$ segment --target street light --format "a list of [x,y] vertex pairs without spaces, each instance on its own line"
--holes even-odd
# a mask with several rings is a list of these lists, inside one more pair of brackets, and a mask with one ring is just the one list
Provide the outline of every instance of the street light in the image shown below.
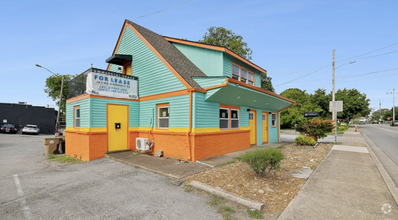
[[[62,75],[61,88],[59,103],[59,109],[57,114],[57,118],[55,128],[55,132],[59,131],[58,130],[59,124],[60,108],[61,110],[62,100],[63,89],[64,81],[64,75]],[[35,64],[36,67],[42,68],[50,72],[51,73],[53,74],[51,75],[57,76],[61,74],[56,74],[51,71],[48,69],[38,64]]]

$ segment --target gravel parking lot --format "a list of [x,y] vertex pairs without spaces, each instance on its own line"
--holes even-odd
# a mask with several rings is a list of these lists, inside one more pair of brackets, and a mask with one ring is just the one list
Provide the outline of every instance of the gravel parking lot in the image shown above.
[[0,134],[0,213],[1,219],[223,219],[215,208],[207,205],[207,197],[193,193],[184,192],[184,189],[170,184],[170,179],[162,176],[138,169],[104,158],[86,163],[62,165],[47,162],[47,158],[44,154],[43,138],[50,136],[41,135],[37,136],[14,134]]

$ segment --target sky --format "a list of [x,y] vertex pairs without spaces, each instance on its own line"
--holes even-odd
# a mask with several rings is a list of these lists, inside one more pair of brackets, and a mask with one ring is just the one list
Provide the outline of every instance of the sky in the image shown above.
[[383,108],[392,108],[392,94],[386,94],[394,89],[398,98],[398,1],[394,0],[333,0],[247,0],[243,1],[227,0],[164,0],[160,1],[150,0],[142,1],[124,0],[102,1],[87,0],[51,1],[39,0],[31,1],[12,0],[14,1],[1,1],[0,14],[0,63],[2,67],[0,71],[0,102],[10,103],[25,102],[34,105],[55,107],[55,103],[44,91],[46,78],[52,74],[34,64],[39,64],[56,73],[65,74],[80,74],[92,66],[106,70],[105,60],[111,56],[121,30],[124,20],[128,19],[161,35],[197,41],[201,39],[210,26],[222,26],[239,34],[252,50],[252,62],[266,69],[278,94],[289,88],[297,88],[312,93],[319,88],[326,89],[328,93],[332,90],[332,66],[333,50],[336,49],[336,90],[356,88],[370,99],[370,107],[378,109],[380,100]]

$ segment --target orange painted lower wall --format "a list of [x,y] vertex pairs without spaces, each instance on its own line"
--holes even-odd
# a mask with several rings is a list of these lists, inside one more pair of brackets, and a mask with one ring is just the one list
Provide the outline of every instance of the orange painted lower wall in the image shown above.
[[66,142],[65,151],[66,155],[72,156],[84,161],[88,161],[104,157],[106,152],[108,151],[107,140],[107,132],[83,132],[65,131],[65,144]]
[[246,149],[250,148],[250,132],[248,129],[247,131],[225,132],[193,134],[192,139],[192,156],[193,161],[199,160],[224,154]]
[[90,160],[89,155],[89,135],[81,133],[65,131],[65,145],[66,143],[65,150],[65,154],[79,159],[84,161],[88,161]]
[[[155,154],[156,150],[163,150],[163,156],[166,157],[175,158],[184,160],[188,160],[190,158],[189,154],[187,133],[171,132],[165,133],[167,132],[157,132],[155,131],[151,132],[147,131],[141,132],[140,130],[137,137],[148,138],[150,141],[155,140],[154,148],[152,153]],[[134,147],[131,148],[135,150],[135,142],[134,143]],[[135,137],[134,140],[135,141]]]
[[[240,130],[238,131],[203,133],[192,133],[188,138],[187,133],[169,132],[129,131],[128,149],[134,151],[136,150],[135,141],[137,137],[148,138],[150,141],[155,140],[153,154],[158,150],[162,150],[164,157],[176,158],[178,159],[195,161],[232,152],[250,148],[250,130],[244,131]],[[88,161],[104,157],[106,152],[108,152],[108,137],[107,132],[86,132],[66,131],[65,135],[66,143],[66,154],[75,157],[84,161]],[[188,146],[188,140],[190,141],[191,149]]]

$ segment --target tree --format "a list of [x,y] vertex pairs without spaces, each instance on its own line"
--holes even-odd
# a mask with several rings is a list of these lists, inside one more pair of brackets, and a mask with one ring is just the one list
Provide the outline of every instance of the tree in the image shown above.
[[261,73],[261,88],[264,89],[269,90],[267,91],[275,92],[275,90],[273,86],[271,81],[272,79],[272,78],[267,76],[265,73]]
[[247,43],[243,41],[243,37],[239,35],[237,35],[231,30],[227,30],[226,28],[222,27],[217,27],[211,26],[213,27],[207,28],[208,32],[204,33],[203,40],[199,40],[199,42],[218,46],[223,46],[231,50],[240,56],[248,60],[252,60],[251,59],[252,50],[251,49],[247,47]]
[[389,110],[391,109],[383,108],[381,110],[381,116],[383,117],[380,117],[380,110],[375,110],[372,114],[372,118],[371,116],[372,121],[379,121],[379,119],[386,120],[389,116],[392,120],[392,111]]
[[[53,101],[58,100],[56,104],[59,106],[59,100],[61,89],[62,75],[51,75],[53,76],[49,76],[46,80],[46,85],[44,90]],[[69,92],[68,86],[68,82],[75,76],[71,75],[64,75],[64,83],[62,99],[62,105],[61,112],[65,112],[66,102],[66,100],[68,96],[68,90]]]
[[330,119],[332,118],[332,114],[329,110],[329,103],[332,99],[331,94],[327,94],[326,91],[326,89],[319,89],[315,91],[314,94],[311,94],[311,101],[314,105],[318,106],[321,110],[319,113],[321,118],[325,118]]
[[350,122],[350,120],[354,118],[359,116],[366,117],[370,114],[369,103],[370,100],[367,98],[365,93],[361,93],[356,89],[347,89],[345,88],[342,90],[339,89],[336,93],[336,100],[343,101],[343,112],[338,112],[337,116],[339,117],[337,118],[343,118],[346,122]]
[[281,112],[281,127],[284,128],[291,128],[300,123],[304,118],[304,113],[306,112],[317,111],[321,111],[322,109],[317,106],[311,101],[311,97],[310,96],[305,90],[301,90],[297,88],[292,88],[284,91],[279,95],[281,95],[291,100],[295,101],[295,105],[293,107],[289,108],[286,110]]

